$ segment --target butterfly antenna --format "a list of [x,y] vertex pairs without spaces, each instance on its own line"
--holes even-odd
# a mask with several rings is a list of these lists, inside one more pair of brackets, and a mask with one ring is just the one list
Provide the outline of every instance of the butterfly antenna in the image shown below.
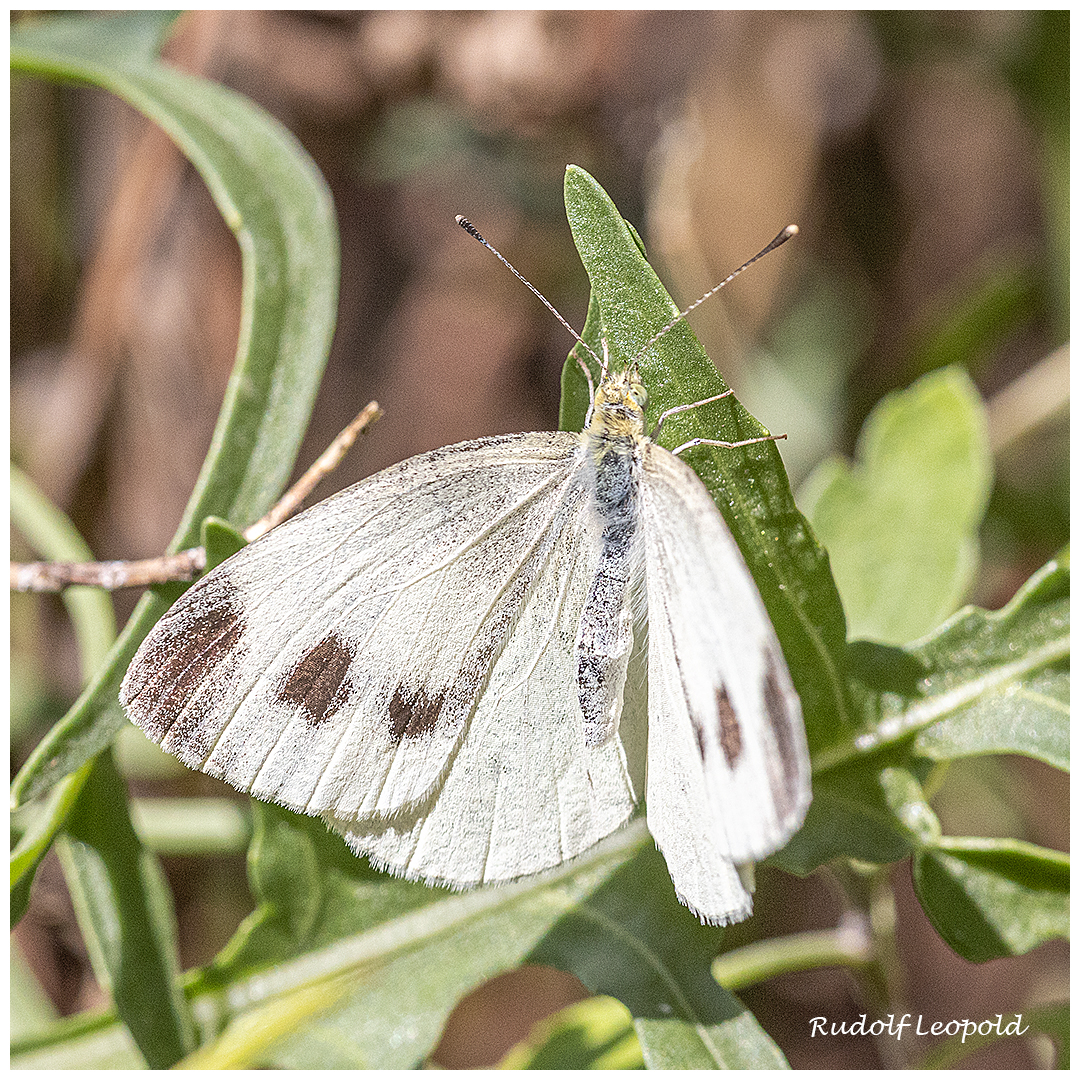
[[[596,362],[603,367],[603,362],[554,306],[496,249],[483,237],[472,223],[462,215],[456,215],[456,222],[468,233],[492,253],[534,294],[578,342],[583,345]],[[592,379],[587,367],[574,350],[575,358],[585,373],[590,385],[590,398],[592,395]]]
[[731,273],[722,281],[707,292],[696,301],[680,312],[667,324],[649,339],[640,350],[632,363],[636,363],[649,347],[667,333],[690,313],[757,261],[783,244],[798,233],[798,227],[792,223],[786,227],[767,245],[754,256]]

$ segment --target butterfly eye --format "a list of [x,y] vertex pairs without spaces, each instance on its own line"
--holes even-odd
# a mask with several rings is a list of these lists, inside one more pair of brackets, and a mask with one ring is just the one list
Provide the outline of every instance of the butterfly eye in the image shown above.
[[648,394],[644,384],[636,373],[630,375],[629,388],[629,394],[634,403],[644,411],[647,404]]

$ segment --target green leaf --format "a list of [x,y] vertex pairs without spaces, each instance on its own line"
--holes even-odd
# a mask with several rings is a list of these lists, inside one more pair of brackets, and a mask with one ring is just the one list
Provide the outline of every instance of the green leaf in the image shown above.
[[534,1025],[527,1039],[510,1050],[499,1064],[499,1069],[640,1069],[645,1065],[629,1011],[617,1000],[604,996],[595,996],[567,1007]]
[[924,376],[907,389],[884,397],[866,421],[857,446],[857,464],[850,466],[836,459],[823,464],[807,482],[799,498],[827,550],[847,617],[850,637],[897,644],[908,642],[931,630],[954,612],[971,585],[978,559],[978,529],[988,501],[992,477],[992,463],[984,409],[975,386],[960,368],[947,368]]
[[940,843],[941,827],[939,820],[927,801],[921,780],[909,769],[889,766],[879,773],[879,781],[886,801],[896,819],[909,834],[915,847],[923,847]]
[[[849,729],[853,721],[844,672],[846,632],[844,618],[826,555],[794,504],[780,457],[771,441],[731,450],[701,445],[684,456],[716,500],[756,581],[781,642],[802,703],[811,747],[827,743]],[[684,319],[637,357],[644,344],[679,312],[643,255],[640,241],[595,179],[573,165],[566,171],[565,194],[568,219],[591,284],[590,310],[582,337],[599,356],[606,341],[612,366],[625,365],[636,357],[649,395],[648,422],[654,425],[661,412],[673,406],[704,400],[728,389]],[[670,418],[657,439],[669,449],[698,436],[732,441],[765,436],[767,431],[731,397]],[[565,430],[581,429],[588,402],[585,379],[572,355],[563,371],[564,404],[560,422]],[[590,360],[594,382],[599,374],[595,360]]]
[[969,838],[943,838],[936,847],[919,852],[913,860],[913,877],[919,901],[938,932],[958,954],[974,962],[1021,954],[1048,940],[1069,936],[1069,859],[1065,855],[1016,840]]
[[1061,700],[1069,651],[1069,569],[1066,561],[1054,560],[1034,574],[1005,607],[992,613],[971,606],[960,611],[933,634],[910,646],[902,655],[923,673],[914,692],[889,690],[868,698],[863,709],[872,720],[856,738],[814,755],[815,791],[819,772],[913,738],[916,752],[932,758],[991,752],[1021,752],[1064,768],[1068,761],[1068,727]]
[[813,800],[802,828],[783,849],[769,858],[768,862],[798,875],[806,875],[833,858],[844,857],[871,863],[891,863],[907,857],[915,847],[912,831],[897,814],[887,780],[889,767],[907,763],[907,755],[896,753],[843,765],[815,773]]
[[12,1041],[11,1063],[12,1069],[29,1070],[70,1069],[146,1069],[145,1059],[139,1052],[126,1028],[112,1020],[83,1014],[60,1019],[38,1038]]
[[[235,364],[206,461],[170,551],[196,545],[201,521],[212,514],[237,522],[255,521],[271,504],[288,479],[323,370],[336,314],[338,278],[337,225],[328,189],[310,158],[286,129],[247,99],[221,86],[188,76],[151,58],[147,48],[154,19],[139,15],[55,17],[16,27],[11,38],[12,66],[26,73],[93,83],[118,95],[161,126],[195,165],[239,243],[243,265],[241,331]],[[16,803],[40,793],[100,751],[126,721],[116,698],[121,677],[143,636],[180,592],[179,588],[162,588],[145,594],[93,682],[39,746],[12,785]]]
[[95,765],[91,760],[59,782],[39,804],[25,806],[13,816],[12,824],[21,833],[11,852],[9,876],[11,894],[10,907],[11,926],[16,925],[26,913],[30,900],[30,892],[37,867],[52,845],[76,803]]
[[1069,769],[1069,701],[1070,679],[1068,668],[1056,664],[995,694],[990,694],[920,733],[915,742],[916,751],[938,760],[949,760],[970,755],[997,753],[1015,753],[1039,759],[1065,771]]
[[712,979],[710,963],[722,943],[725,931],[702,926],[677,900],[663,857],[650,845],[629,862],[611,870],[607,880],[565,913],[527,958],[528,962],[546,964],[575,974],[590,992],[615,997],[630,1009],[648,1069],[725,1068],[784,1068],[787,1061],[744,1006]]
[[961,613],[918,651],[937,666],[951,665],[957,673],[970,664],[973,644],[982,655],[1005,666],[1011,659],[1023,665],[1018,677],[993,686],[941,721],[921,730],[914,745],[919,753],[938,760],[988,753],[1017,753],[1033,757],[1064,770],[1069,770],[1069,561],[1055,560],[1034,575],[1001,612],[985,614],[973,608]]
[[246,546],[246,541],[242,533],[225,520],[212,516],[203,521],[201,529],[201,543],[206,553],[206,570],[209,571]]
[[[41,45],[58,56],[85,54],[114,65],[122,65],[133,61],[154,62],[180,11],[161,10],[132,12],[120,18],[114,16],[72,17],[39,16],[21,19],[12,31],[12,65],[18,70],[21,64],[15,57],[16,49],[28,48],[35,55]],[[30,64],[37,63],[32,56]]]
[[[41,559],[48,561],[86,562],[94,560],[91,551],[68,517],[48,500],[22,471],[12,465],[10,469],[10,502],[11,524],[17,528]],[[99,589],[82,586],[74,586],[63,590],[61,597],[68,615],[72,622],[80,652],[80,670],[87,676],[94,671],[105,658],[116,635],[115,618],[111,598]]]
[[913,852],[934,850],[950,841],[935,841],[940,827],[921,790],[934,761],[976,753],[1024,753],[1067,768],[1068,730],[1063,697],[1043,701],[1047,687],[1062,695],[1067,684],[1069,574],[1067,566],[1055,561],[1042,569],[998,613],[965,608],[935,634],[905,650],[863,643],[858,666],[868,689],[862,708],[872,720],[855,738],[814,755],[814,798],[802,830],[769,861],[796,874],[807,874],[834,857],[847,857],[874,863],[894,862]]
[[[41,805],[27,807],[13,822],[21,833],[11,853],[9,879],[11,891],[10,917],[13,925],[25,914],[36,869],[57,835],[89,775],[91,765],[87,764],[61,781]],[[92,560],[90,550],[69,519],[46,499],[21,471],[12,466],[10,488],[11,520],[39,555],[45,560],[79,562]],[[86,587],[71,587],[62,592],[62,599],[74,628],[79,649],[81,670],[86,679],[99,666],[116,636],[114,612],[110,598],[100,590]]]
[[[640,820],[574,862],[538,879],[458,894],[376,874],[319,822],[273,807],[259,807],[249,873],[259,906],[215,964],[189,984],[196,999],[213,996],[226,1029],[220,1043],[203,1048],[196,1060],[200,1067],[407,1068],[419,1064],[436,1044],[451,1008],[476,985],[523,963],[545,964],[573,972],[591,991],[616,997],[630,1009],[647,1062],[681,1067],[738,1064],[777,1067],[784,1058],[742,1005],[716,985],[708,970],[725,931],[702,926],[677,900],[662,858],[650,842]],[[272,1007],[269,1036],[253,1019],[259,1009]],[[281,1016],[290,1033],[282,1039]]]
[[97,978],[112,995],[118,1012],[152,1069],[172,1066],[194,1046],[194,1028],[188,1004],[179,990],[173,910],[168,888],[156,859],[140,845],[128,815],[125,789],[108,752],[97,759],[57,848]]

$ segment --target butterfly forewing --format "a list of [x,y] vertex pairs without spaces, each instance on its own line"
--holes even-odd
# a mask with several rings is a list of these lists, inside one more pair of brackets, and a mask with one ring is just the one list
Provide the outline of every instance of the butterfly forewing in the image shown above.
[[152,632],[131,665],[121,696],[130,714],[150,736],[187,762],[253,793],[312,813],[334,807],[345,815],[388,811],[424,797],[443,769],[506,635],[514,613],[503,603],[501,624],[489,615],[516,576],[527,578],[547,557],[543,547],[552,508],[561,505],[577,446],[572,436],[553,434],[482,441],[413,458],[318,505],[313,526],[309,511],[232,558],[189,591]]
[[649,576],[649,649],[648,658],[649,722],[647,784],[647,824],[664,857],[679,899],[707,922],[719,924],[741,920],[751,913],[751,899],[741,882],[735,866],[725,849],[724,836],[714,820],[707,792],[708,778],[702,763],[684,691],[676,642],[667,603],[669,594],[664,584]]
[[763,604],[734,541],[706,489],[686,464],[655,444],[646,444],[643,456],[642,515],[645,534],[650,633],[650,734],[649,817],[653,824],[654,743],[657,739],[657,759],[680,758],[680,768],[699,777],[704,804],[695,796],[695,809],[721,855],[735,862],[751,861],[777,850],[801,823],[810,797],[808,761],[799,702]]
[[223,564],[184,596],[148,637],[129,670],[121,696],[130,714],[150,736],[188,763],[254,794],[327,819],[354,847],[402,873],[460,884],[522,876],[577,855],[627,819],[641,790],[643,742],[630,762],[619,739],[587,747],[574,680],[574,641],[600,544],[599,522],[590,510],[579,439],[566,433],[539,433],[472,442],[412,458],[318,505],[316,529],[303,514]]

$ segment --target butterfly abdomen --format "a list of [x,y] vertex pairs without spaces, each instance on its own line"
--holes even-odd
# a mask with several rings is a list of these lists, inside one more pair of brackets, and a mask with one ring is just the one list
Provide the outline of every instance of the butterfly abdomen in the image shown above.
[[635,437],[606,433],[586,435],[586,449],[593,508],[601,529],[601,543],[596,573],[588,591],[581,614],[575,652],[575,663],[578,698],[582,713],[586,746],[599,746],[617,730],[621,712],[627,667],[633,644],[632,607],[628,600],[641,571],[640,514],[640,460]]

